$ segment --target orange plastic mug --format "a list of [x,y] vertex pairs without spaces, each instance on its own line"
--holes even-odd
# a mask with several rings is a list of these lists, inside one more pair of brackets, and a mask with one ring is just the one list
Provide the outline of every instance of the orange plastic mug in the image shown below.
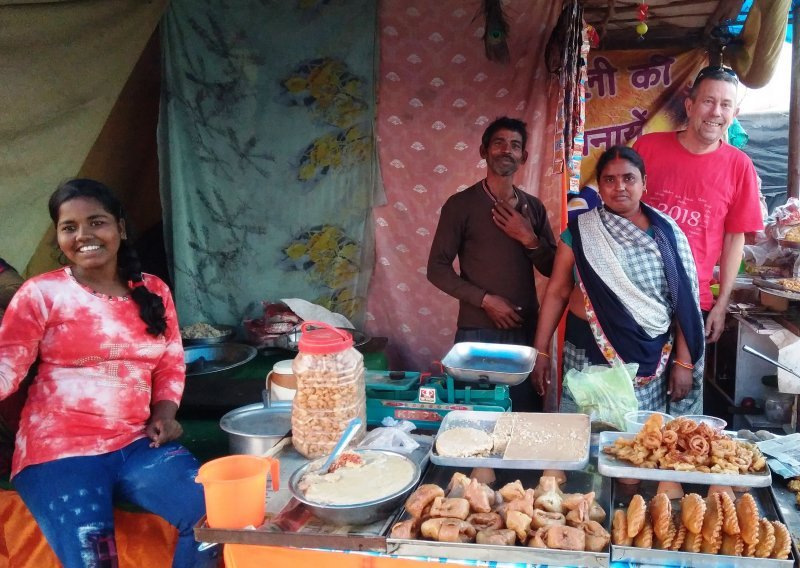
[[250,525],[257,527],[262,524],[265,516],[267,489],[267,474],[271,476],[273,492],[279,490],[279,459],[247,455],[232,455],[213,460],[201,466],[195,481],[203,485],[206,505],[207,523],[210,528],[243,528]]

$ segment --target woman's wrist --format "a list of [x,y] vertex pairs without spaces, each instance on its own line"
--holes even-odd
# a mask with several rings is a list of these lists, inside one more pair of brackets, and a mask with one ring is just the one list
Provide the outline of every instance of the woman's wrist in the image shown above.
[[693,364],[684,362],[676,358],[676,359],[673,360],[673,365],[675,365],[688,370],[692,370],[694,369],[694,365]]

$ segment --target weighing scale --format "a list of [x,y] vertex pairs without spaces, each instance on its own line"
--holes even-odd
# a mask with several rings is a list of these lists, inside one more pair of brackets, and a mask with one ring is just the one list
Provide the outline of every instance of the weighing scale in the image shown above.
[[427,373],[403,371],[367,371],[365,376],[367,404],[367,423],[371,426],[380,426],[383,419],[388,416],[400,420],[408,420],[414,423],[418,429],[437,430],[442,420],[450,411],[459,410],[502,412],[512,409],[508,385],[465,383],[457,382],[450,375],[433,376]]

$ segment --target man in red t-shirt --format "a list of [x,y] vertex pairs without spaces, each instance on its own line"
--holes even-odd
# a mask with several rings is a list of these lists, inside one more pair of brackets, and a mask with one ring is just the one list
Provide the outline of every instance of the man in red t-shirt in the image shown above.
[[[746,154],[724,141],[723,137],[738,111],[736,99],[738,80],[730,69],[719,67],[706,67],[697,75],[686,101],[687,129],[676,132],[651,133],[639,138],[633,147],[644,159],[647,175],[646,192],[642,200],[672,217],[687,236],[697,266],[701,307],[706,313],[706,336],[708,342],[716,342],[723,330],[727,307],[742,258],[745,233],[763,229],[756,172],[752,162]],[[720,292],[715,304],[709,288],[715,263],[720,260]]]

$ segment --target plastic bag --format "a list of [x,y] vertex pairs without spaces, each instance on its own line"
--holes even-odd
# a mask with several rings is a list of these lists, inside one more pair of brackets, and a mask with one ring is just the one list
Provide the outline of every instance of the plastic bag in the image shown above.
[[420,445],[409,433],[417,427],[413,422],[405,420],[399,421],[390,417],[385,417],[382,421],[384,427],[380,427],[368,432],[360,444],[358,448],[366,448],[388,450],[409,454],[419,447]]
[[564,377],[564,386],[568,388],[581,413],[589,414],[592,420],[597,420],[610,423],[624,431],[625,427],[624,415],[628,412],[638,410],[638,402],[634,393],[633,382],[639,364],[633,363],[622,366],[590,366],[581,371],[570,369]]

